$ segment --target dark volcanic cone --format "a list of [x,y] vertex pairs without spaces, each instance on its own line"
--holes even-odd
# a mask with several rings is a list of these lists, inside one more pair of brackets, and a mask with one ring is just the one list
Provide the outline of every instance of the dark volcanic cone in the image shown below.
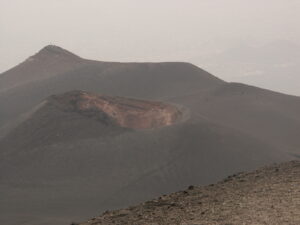
[[42,145],[48,145],[52,143],[69,141],[87,138],[105,137],[114,136],[127,131],[131,131],[137,129],[152,129],[171,125],[177,122],[183,115],[175,106],[160,102],[154,101],[149,101],[102,95],[80,91],[72,91],[59,95],[55,95],[51,96],[41,103],[27,115],[27,119],[18,126],[9,134],[4,139],[1,145],[4,149],[31,148]]

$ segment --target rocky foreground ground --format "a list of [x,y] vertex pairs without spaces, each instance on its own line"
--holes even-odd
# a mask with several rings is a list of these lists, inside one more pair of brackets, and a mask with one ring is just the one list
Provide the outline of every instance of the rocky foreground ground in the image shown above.
[[278,164],[259,169],[253,172],[235,174],[216,184],[202,187],[189,186],[187,190],[159,197],[159,198],[125,209],[113,211],[108,211],[101,215],[81,224],[82,225],[152,225],[258,225],[300,225],[300,161],[293,161],[288,163]]

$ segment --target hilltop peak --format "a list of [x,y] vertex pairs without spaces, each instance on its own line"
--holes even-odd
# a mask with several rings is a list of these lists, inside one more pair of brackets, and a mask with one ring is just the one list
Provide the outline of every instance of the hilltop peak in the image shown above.
[[61,56],[75,58],[80,58],[80,57],[67,50],[55,45],[48,45],[43,48],[36,54],[32,57],[36,58],[42,56]]

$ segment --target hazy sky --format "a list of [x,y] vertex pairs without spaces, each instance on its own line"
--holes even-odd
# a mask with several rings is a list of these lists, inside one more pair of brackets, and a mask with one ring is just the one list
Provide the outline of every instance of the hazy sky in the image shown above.
[[0,0],[0,72],[10,68],[36,52],[45,45],[55,44],[74,52],[83,57],[108,61],[188,61],[199,56],[226,49],[239,42],[252,43],[266,42],[279,39],[289,40],[298,43],[300,39],[300,0],[294,0],[160,0],[27,0]]

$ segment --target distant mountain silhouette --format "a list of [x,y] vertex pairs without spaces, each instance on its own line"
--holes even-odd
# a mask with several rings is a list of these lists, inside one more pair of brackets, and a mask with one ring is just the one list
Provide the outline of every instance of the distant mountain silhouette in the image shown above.
[[20,223],[26,220],[30,224],[65,224],[72,219],[81,220],[95,215],[100,211],[128,206],[167,193],[173,192],[192,184],[206,184],[214,182],[232,173],[251,169],[270,163],[294,159],[299,155],[300,139],[300,98],[236,83],[228,83],[189,63],[172,62],[160,63],[126,63],[100,62],[83,59],[67,51],[55,46],[47,46],[34,56],[0,76],[0,191],[7,194],[2,198],[0,222],[6,225]]
[[229,80],[248,84],[295,95],[300,96],[300,47],[298,44],[285,40],[280,40],[272,42],[259,46],[250,46],[245,44],[241,44],[232,47],[221,53],[213,55],[201,60],[197,59],[200,62],[216,75],[221,75]]

